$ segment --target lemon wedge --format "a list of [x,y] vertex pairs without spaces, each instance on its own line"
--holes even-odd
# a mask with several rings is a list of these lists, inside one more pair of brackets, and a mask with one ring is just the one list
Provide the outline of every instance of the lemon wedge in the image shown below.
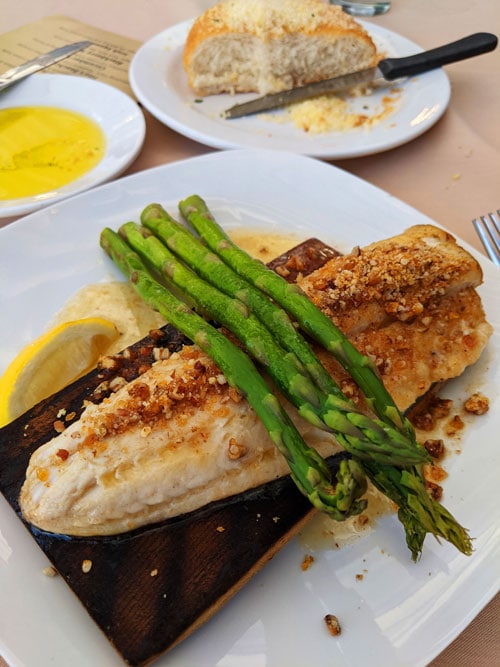
[[111,321],[98,317],[92,317],[63,323],[43,334],[25,347],[7,368],[0,380],[0,426],[7,424],[43,399],[64,387],[95,366],[99,357],[120,336],[117,328]]

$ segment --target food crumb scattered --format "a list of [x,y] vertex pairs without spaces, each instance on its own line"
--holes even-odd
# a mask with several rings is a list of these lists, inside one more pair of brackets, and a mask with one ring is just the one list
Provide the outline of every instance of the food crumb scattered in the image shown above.
[[82,562],[82,571],[83,573],[87,573],[90,572],[93,563],[92,562],[90,559],[84,559]]
[[53,424],[54,430],[58,433],[62,433],[65,429],[66,428],[64,422],[63,422],[60,420],[55,420]]
[[446,435],[450,437],[454,436],[460,431],[464,429],[464,423],[461,417],[457,414],[452,417],[446,426]]
[[441,439],[427,439],[424,443],[424,447],[434,460],[438,460],[442,459],[444,455],[445,450],[444,441]]
[[464,410],[469,413],[477,415],[482,415],[486,413],[489,409],[489,399],[481,393],[476,392],[465,401],[464,406]]
[[216,528],[217,532],[221,533],[225,531],[225,528],[223,526],[219,526]]
[[441,466],[434,464],[424,464],[423,466],[424,476],[426,480],[435,483],[439,483],[443,481],[449,475]]
[[308,570],[310,566],[314,563],[314,559],[315,560],[313,556],[309,554],[306,554],[303,559],[302,563],[301,564],[301,569],[304,571]]
[[329,632],[333,636],[337,636],[341,634],[341,627],[338,619],[335,615],[331,614],[327,614],[324,618],[325,623]]
[[150,572],[150,576],[153,577],[157,576],[158,574],[158,569],[154,568],[156,569],[154,569]]
[[355,577],[357,581],[362,581],[364,579],[364,575],[360,573],[356,574],[356,577]]
[[57,570],[52,566],[46,566],[42,571],[44,575],[51,578],[56,576],[57,574]]

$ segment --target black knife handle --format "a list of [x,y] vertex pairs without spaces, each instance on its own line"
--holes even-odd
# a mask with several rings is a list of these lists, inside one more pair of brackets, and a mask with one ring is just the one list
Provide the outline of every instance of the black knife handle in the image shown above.
[[480,32],[445,45],[407,57],[382,59],[377,65],[386,80],[393,80],[400,77],[409,76],[428,71],[450,63],[455,62],[485,53],[495,49],[499,39],[493,34]]

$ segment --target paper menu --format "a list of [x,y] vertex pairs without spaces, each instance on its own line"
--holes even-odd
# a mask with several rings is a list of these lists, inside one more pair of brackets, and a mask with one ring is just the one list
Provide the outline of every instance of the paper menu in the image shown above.
[[84,50],[44,70],[49,73],[59,73],[83,76],[101,81],[114,86],[132,96],[133,94],[129,85],[128,72],[130,61],[142,42],[100,29],[66,16],[49,16],[11,31],[0,36],[0,73],[60,46],[73,42],[89,39],[93,44]]

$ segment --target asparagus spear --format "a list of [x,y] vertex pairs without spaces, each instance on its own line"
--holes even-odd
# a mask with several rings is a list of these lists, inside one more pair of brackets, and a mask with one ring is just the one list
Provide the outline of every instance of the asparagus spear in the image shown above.
[[361,498],[366,489],[366,481],[361,467],[353,459],[341,461],[334,486],[327,465],[320,455],[306,444],[283,408],[249,358],[242,350],[230,342],[226,336],[203,319],[153,278],[140,258],[125,242],[121,237],[107,227],[101,232],[100,245],[128,278],[136,290],[148,305],[158,310],[162,315],[210,356],[223,372],[229,384],[239,390],[247,399],[265,426],[272,440],[287,461],[294,481],[302,493],[308,497],[313,506],[327,513],[338,521],[362,512],[367,502]]
[[[286,281],[237,247],[214,220],[202,198],[194,195],[179,203],[180,211],[206,242],[208,246],[235,270],[278,302],[296,318],[303,329],[319,342],[338,359],[365,393],[370,404],[377,414],[388,423],[398,428],[416,444],[416,437],[412,425],[400,412],[381,381],[375,368],[314,305],[297,286],[289,285]],[[462,552],[469,555],[472,551],[471,541],[467,532],[441,504],[433,500],[426,490],[421,468],[409,465],[403,471],[393,466],[366,462],[362,464],[372,482],[399,506],[398,516],[405,529],[407,543],[414,561],[420,556],[426,534],[430,533],[437,537],[442,537],[456,546]]]
[[248,306],[249,310],[256,315],[283,347],[297,356],[318,388],[326,393],[335,395],[346,401],[342,392],[331,376],[322,365],[310,346],[297,329],[285,310],[274,303],[264,293],[240,276],[204,245],[187,229],[168,214],[160,204],[150,204],[141,213],[141,223],[150,230],[177,256],[181,258],[188,266],[211,284],[230,296],[238,299]]
[[350,453],[359,459],[404,466],[429,460],[429,455],[423,447],[417,447],[402,437],[397,431],[371,419],[339,396],[326,394],[318,389],[310,379],[296,355],[283,349],[259,319],[240,301],[228,296],[206,282],[176,258],[174,254],[146,229],[130,221],[120,227],[120,233],[131,247],[169,283],[179,290],[185,298],[208,317],[217,321],[231,331],[240,340],[247,350],[266,370],[284,395],[295,405],[302,416],[315,426],[333,431],[339,443]]
[[303,330],[335,356],[360,387],[373,411],[384,421],[400,430],[415,443],[416,439],[412,424],[400,412],[380,378],[376,367],[368,357],[362,355],[323,312],[313,304],[298,286],[287,283],[283,278],[234,244],[214,219],[204,201],[198,195],[192,195],[179,203],[180,211],[211,249],[227,264],[278,303],[295,318]]
[[[285,310],[277,305],[260,290],[239,275],[197,239],[182,225],[173,218],[158,204],[150,204],[141,212],[141,222],[191,268],[211,284],[230,296],[238,299],[248,306],[249,310],[259,318],[280,345],[288,351],[294,353],[303,365],[318,388],[328,396],[331,409],[349,413],[351,422],[357,424],[370,437],[370,428],[377,426],[373,436],[379,440],[391,439],[393,446],[405,439],[403,435],[392,426],[377,420],[371,420],[350,401],[345,396],[330,374],[325,369],[307,342],[296,328]],[[411,457],[405,461],[407,465],[412,462]],[[427,456],[420,450],[423,460]],[[414,444],[413,438],[410,442]]]

